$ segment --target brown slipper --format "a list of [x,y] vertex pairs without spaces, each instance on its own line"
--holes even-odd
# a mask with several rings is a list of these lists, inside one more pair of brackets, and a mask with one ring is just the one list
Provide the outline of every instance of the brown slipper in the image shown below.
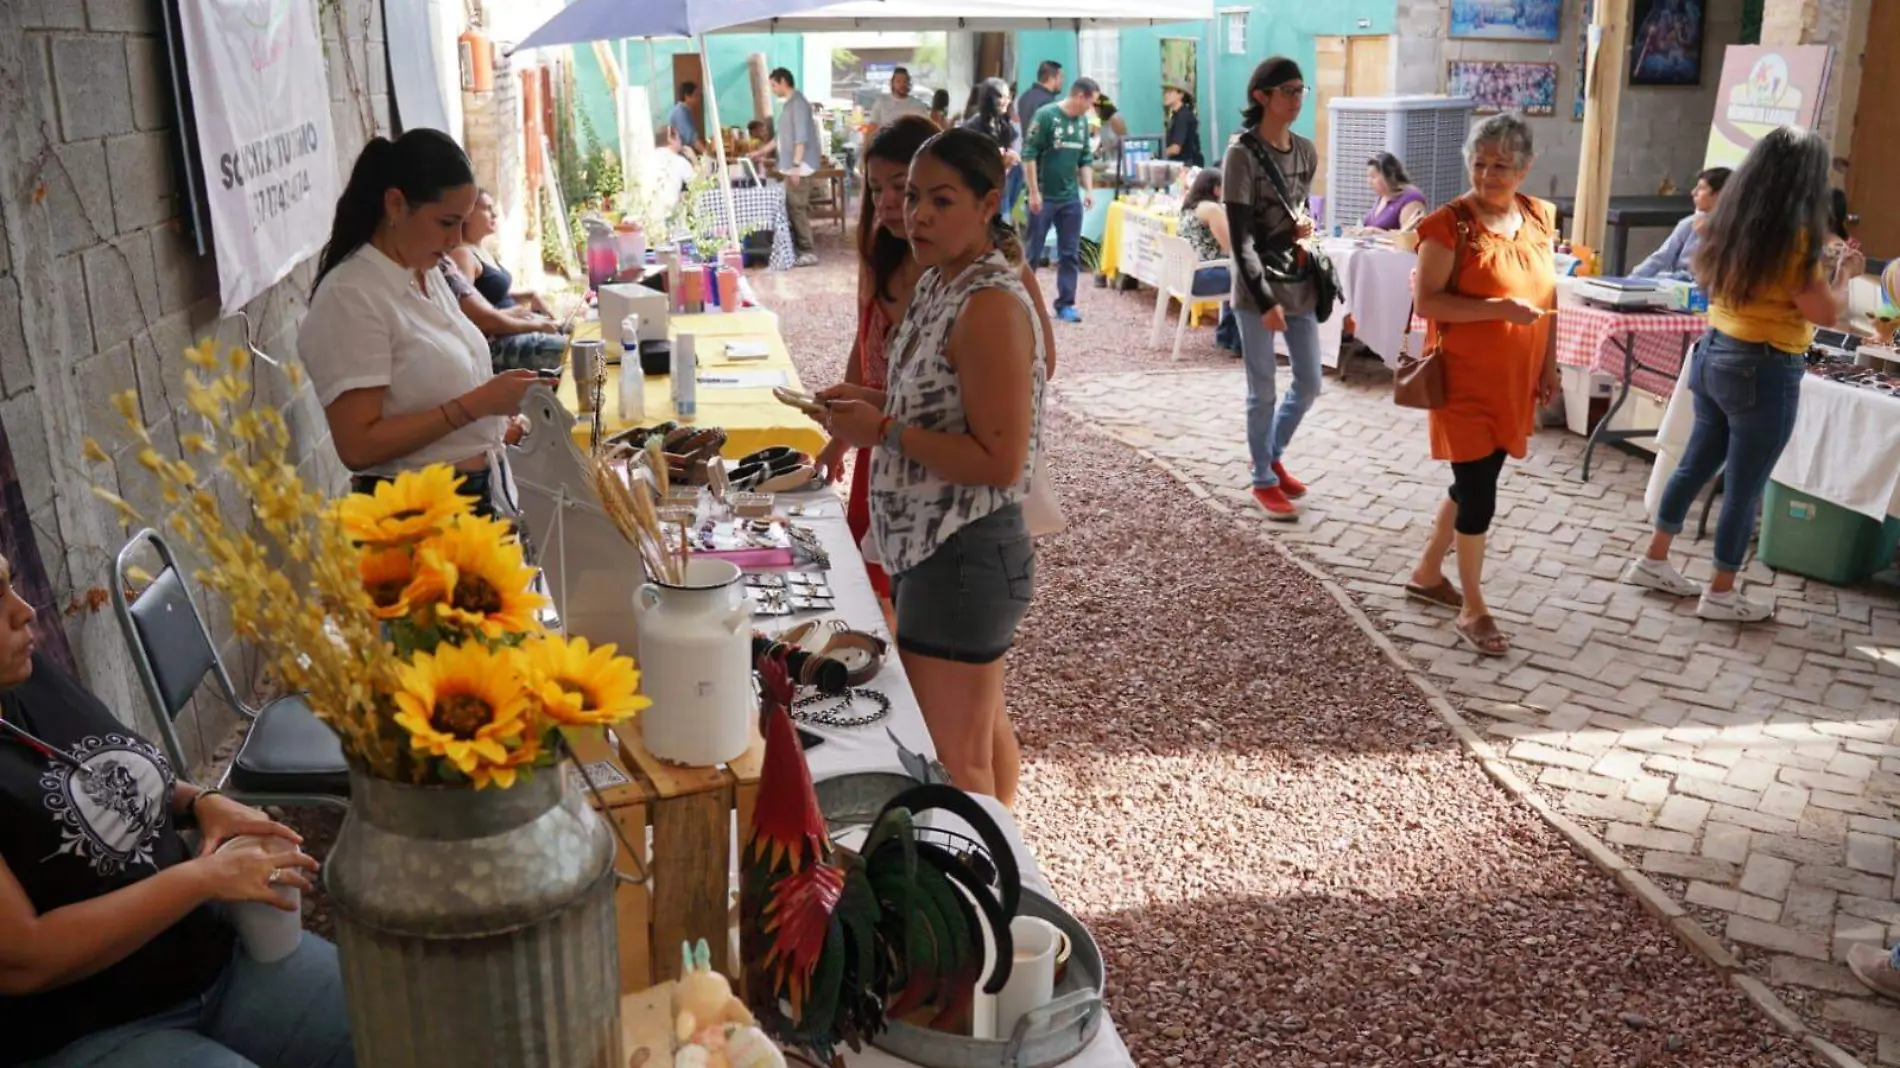
[[1447,580],[1442,578],[1437,584],[1427,587],[1408,582],[1404,588],[1407,598],[1430,604],[1455,610],[1463,608],[1462,593]]
[[1502,657],[1509,652],[1509,643],[1499,631],[1492,617],[1487,614],[1473,618],[1468,624],[1461,621],[1455,622],[1454,627],[1461,641],[1483,657]]

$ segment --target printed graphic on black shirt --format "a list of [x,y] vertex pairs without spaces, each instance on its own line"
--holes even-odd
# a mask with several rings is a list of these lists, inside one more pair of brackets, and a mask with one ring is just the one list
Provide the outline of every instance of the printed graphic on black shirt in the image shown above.
[[153,851],[160,830],[165,824],[165,805],[171,790],[171,769],[157,749],[142,739],[118,734],[83,737],[71,751],[86,771],[81,772],[62,762],[51,763],[39,779],[45,805],[58,819],[61,843],[56,855],[73,855],[88,862],[98,877],[120,876],[132,867],[156,868]]

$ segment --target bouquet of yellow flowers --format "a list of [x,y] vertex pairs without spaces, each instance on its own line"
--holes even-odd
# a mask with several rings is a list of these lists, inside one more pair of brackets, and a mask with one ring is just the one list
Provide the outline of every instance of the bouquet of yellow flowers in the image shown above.
[[[509,526],[474,514],[453,468],[437,465],[334,501],[307,486],[287,458],[289,433],[280,412],[251,404],[249,353],[235,348],[222,358],[211,341],[187,351],[189,407],[204,419],[205,432],[180,434],[181,460],[161,456],[139,417],[135,393],[113,399],[138,442],[138,462],[155,477],[170,514],[164,524],[205,560],[195,579],[228,604],[236,634],[260,645],[277,677],[308,696],[314,713],[339,733],[347,756],[375,776],[406,782],[507,786],[558,759],[560,728],[611,725],[645,708],[635,663],[610,646],[549,632],[539,618],[546,600],[531,589],[534,574]],[[252,522],[247,530],[229,524],[196,459],[230,476],[249,500]],[[99,488],[128,524],[144,521],[123,498]],[[111,461],[96,442],[86,441],[86,456],[97,464]],[[293,364],[285,369],[295,389],[302,377]]]

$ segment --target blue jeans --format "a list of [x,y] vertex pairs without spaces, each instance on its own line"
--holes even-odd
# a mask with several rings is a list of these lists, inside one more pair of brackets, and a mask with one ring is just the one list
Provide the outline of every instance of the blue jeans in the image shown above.
[[1241,308],[1235,312],[1241,338],[1247,386],[1246,411],[1247,434],[1254,488],[1270,488],[1280,483],[1271,466],[1279,461],[1307,411],[1312,407],[1321,390],[1321,358],[1317,317],[1312,313],[1286,316],[1293,384],[1275,409],[1275,334],[1264,326],[1259,313]]
[[335,946],[307,931],[298,950],[289,957],[266,965],[255,962],[238,949],[231,964],[208,990],[158,1014],[90,1035],[24,1068],[311,1068],[353,1068],[355,1062]]
[[1031,215],[1027,255],[1031,265],[1040,262],[1044,255],[1048,230],[1053,224],[1057,237],[1057,297],[1053,305],[1057,311],[1074,306],[1080,266],[1080,238],[1084,212],[1083,201],[1076,199],[1057,202],[1044,200],[1042,211]]
[[1754,530],[1765,485],[1791,435],[1797,414],[1804,355],[1786,353],[1765,344],[1742,342],[1712,329],[1702,337],[1689,382],[1694,406],[1694,424],[1688,444],[1659,501],[1654,527],[1663,533],[1678,534],[1696,497],[1714,475],[1725,467],[1724,496],[1715,534],[1714,562],[1718,571],[1741,571]]
[[[1197,268],[1191,287],[1191,295],[1198,297],[1226,297],[1230,295],[1232,286],[1230,269],[1226,267]],[[1231,302],[1224,303],[1216,332],[1216,341],[1218,346],[1228,351],[1239,352],[1241,348],[1240,335]]]
[[1014,210],[1024,191],[1025,186],[1023,166],[1018,164],[1007,171],[1004,196],[1001,212],[1004,219],[1013,223]]

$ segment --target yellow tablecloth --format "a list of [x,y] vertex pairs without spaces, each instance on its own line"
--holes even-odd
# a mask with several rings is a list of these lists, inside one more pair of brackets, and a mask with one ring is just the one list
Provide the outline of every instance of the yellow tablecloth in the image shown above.
[[[827,443],[825,433],[811,418],[775,399],[770,388],[711,387],[702,382],[696,391],[697,413],[692,425],[724,428],[728,436],[722,455],[736,459],[771,445],[786,445],[814,455]],[[738,312],[671,316],[670,327],[673,336],[688,332],[696,337],[700,377],[724,373],[781,371],[788,389],[804,389],[771,313],[759,309]],[[619,366],[609,366],[603,393],[603,434],[610,434],[636,425],[650,425],[674,419],[669,375],[648,376],[644,387],[645,417],[632,424],[618,419]],[[733,361],[726,358],[726,343],[736,341],[764,342],[770,355],[764,360]],[[573,377],[570,373],[563,378],[559,396],[570,411],[579,412]],[[573,335],[576,340],[599,339],[599,323],[587,322],[574,325]],[[590,422],[584,418],[574,429],[575,441],[585,451],[590,444]]]
[[[1169,236],[1177,235],[1178,213],[1164,213],[1136,206],[1127,201],[1118,199],[1108,206],[1098,259],[1099,271],[1112,282],[1122,273],[1121,252],[1125,219],[1130,214],[1138,215],[1157,224]],[[1217,300],[1203,300],[1194,302],[1190,309],[1190,323],[1198,326],[1202,312],[1218,313],[1219,304]],[[1141,276],[1142,272],[1130,271],[1137,279],[1150,285],[1155,285],[1155,278]]]

